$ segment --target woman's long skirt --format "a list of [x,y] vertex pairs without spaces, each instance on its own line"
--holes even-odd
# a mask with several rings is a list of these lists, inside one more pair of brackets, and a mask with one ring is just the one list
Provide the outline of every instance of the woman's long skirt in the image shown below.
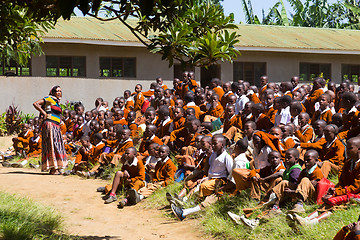
[[62,136],[60,129],[60,126],[48,121],[45,121],[42,126],[41,134],[42,136],[42,172],[51,169],[62,169],[67,167],[67,157]]

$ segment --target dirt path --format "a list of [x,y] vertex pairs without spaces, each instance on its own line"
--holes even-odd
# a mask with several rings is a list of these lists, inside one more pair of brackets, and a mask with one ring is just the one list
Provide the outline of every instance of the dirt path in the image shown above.
[[186,239],[190,240],[197,239],[205,239],[204,234],[197,230],[199,227],[197,221],[191,220],[180,222],[161,216],[165,211],[155,210],[144,210],[143,205],[146,201],[142,202],[136,206],[126,207],[121,210],[117,208],[116,203],[105,205],[99,193],[96,193],[96,188],[104,185],[105,182],[100,180],[84,180],[75,176],[66,177],[60,176],[52,176],[41,173],[39,170],[25,169],[4,168],[0,167],[0,190],[10,193],[15,193],[29,197],[46,205],[53,207],[63,214],[66,226],[66,230],[69,234],[90,237],[87,239],[131,239],[138,240],[157,239],[162,238],[175,240],[178,239]]

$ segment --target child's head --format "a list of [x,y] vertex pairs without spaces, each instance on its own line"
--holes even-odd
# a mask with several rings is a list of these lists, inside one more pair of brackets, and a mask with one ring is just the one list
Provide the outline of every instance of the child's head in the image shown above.
[[313,89],[316,90],[322,87],[322,80],[324,79],[318,77],[317,79],[316,77],[313,81]]
[[92,109],[94,110],[91,110],[92,115],[92,119],[96,119],[98,114],[98,111],[96,109]]
[[89,127],[92,132],[98,132],[100,127],[98,121],[94,120],[93,119],[90,123]]
[[236,94],[239,96],[241,96],[245,94],[245,89],[244,84],[239,84],[237,88]]
[[298,120],[298,124],[299,122],[300,127],[302,127],[309,123],[309,121],[310,117],[308,113],[304,112],[301,112],[299,115]]
[[114,100],[113,103],[113,109],[120,108],[118,100]]
[[65,119],[69,118],[70,114],[70,110],[68,109],[66,109],[62,112]]
[[72,122],[75,124],[77,124],[79,116],[80,115],[74,115],[72,119]]
[[77,120],[77,123],[80,127],[84,122],[84,117],[80,115],[79,116]]
[[100,133],[95,133],[93,136],[94,141],[94,145],[96,145],[102,141],[103,137],[104,136]]
[[247,102],[247,104],[246,102],[242,113],[246,115],[250,114],[251,112],[252,114],[252,108],[254,104],[254,102],[250,101]]
[[156,83],[160,86],[162,86],[163,82],[162,78],[161,77],[157,77],[156,79]]
[[98,119],[99,127],[99,131],[101,131],[105,129],[105,119],[100,119],[99,121]]
[[34,126],[34,119],[30,118],[27,120],[27,122],[29,125],[30,126]]
[[313,123],[313,128],[316,135],[320,137],[321,136],[324,134],[324,129],[327,125],[327,123],[323,120],[318,120]]
[[331,101],[331,98],[329,94],[325,93],[320,96],[318,101],[319,101],[320,108],[321,110],[325,110],[329,105]]
[[284,125],[281,127],[282,133],[282,139],[286,139],[284,138],[291,136],[293,131],[293,128],[289,125]]
[[124,111],[118,108],[113,111],[115,111],[114,114],[114,119],[117,120],[118,120],[122,119],[124,115]]
[[39,117],[34,117],[34,126],[39,126]]
[[226,93],[230,91],[231,91],[231,82],[225,82],[222,87],[225,93]]
[[204,104],[206,101],[206,97],[205,93],[200,93],[196,98],[196,103],[199,105]]
[[121,109],[123,109],[125,105],[125,101],[124,97],[120,97],[118,101],[119,107]]
[[189,133],[193,133],[193,134],[197,132],[199,129],[201,125],[201,124],[200,120],[199,120],[195,118],[196,119],[193,119],[189,121],[186,123],[186,127]]
[[142,90],[142,85],[141,84],[137,84],[135,87],[135,91],[136,93],[140,93]]
[[195,116],[196,113],[194,108],[187,108],[185,112],[186,117],[189,116]]
[[278,97],[274,99],[274,103],[273,108],[276,110],[281,111],[282,107],[281,106],[281,102],[280,97]]
[[265,145],[265,143],[259,135],[255,134],[253,136],[253,140],[254,148],[258,151],[256,152],[260,152],[260,151]]
[[265,86],[268,82],[268,77],[266,76],[261,76],[260,78],[260,82],[261,86]]
[[203,88],[201,87],[196,87],[194,93],[195,97],[197,97],[201,94],[205,92]]
[[221,134],[215,134],[212,139],[212,145],[213,151],[217,153],[217,154],[221,154],[219,153],[223,152],[226,142],[225,137]]
[[330,90],[335,93],[336,91],[336,84],[334,82],[330,81],[329,81],[327,86],[328,90]]
[[127,120],[129,124],[133,122],[134,120],[135,122],[136,116],[136,112],[132,111],[131,111],[128,113]]
[[157,131],[157,127],[156,126],[152,124],[148,124],[146,127],[144,134],[145,139],[146,138],[149,138],[153,136],[156,132]]
[[177,99],[174,101],[175,107],[181,107],[181,109],[184,105],[184,103],[182,99]]
[[282,134],[283,136],[282,130],[278,127],[272,127],[269,132],[269,134],[270,134],[278,138],[278,139],[282,139]]
[[113,114],[113,112],[112,112],[108,110],[109,111],[106,111],[104,115],[105,119],[112,118]]
[[344,108],[348,111],[354,106],[357,100],[357,96],[354,93],[350,92],[344,92],[341,96],[341,106]]
[[235,106],[233,105],[228,105],[226,108],[225,113],[225,117],[229,119],[233,116],[234,116],[235,112]]
[[90,120],[94,117],[93,116],[91,111],[87,111],[86,113],[85,111],[85,121],[87,122],[92,121]]
[[297,76],[295,76],[291,78],[291,83],[293,88],[294,88],[298,85],[299,81],[299,77]]
[[293,94],[293,100],[298,101],[302,101],[303,99],[303,93],[302,95],[301,91],[295,91]]
[[294,165],[298,163],[299,157],[299,151],[295,148],[291,148],[286,151],[285,156],[284,163],[286,168],[288,169]]
[[161,145],[159,148],[159,157],[161,160],[165,160],[168,156],[170,151],[169,147],[166,145]]
[[195,100],[194,94],[193,93],[189,91],[189,92],[186,93],[184,97],[184,100],[186,104],[192,102],[196,101]]
[[158,152],[160,145],[157,143],[151,143],[148,148],[148,152],[150,156],[157,157],[158,157]]
[[288,91],[292,91],[290,90],[294,87],[293,86],[291,82],[282,82],[280,85],[280,91],[284,94]]
[[302,112],[303,108],[301,103],[297,101],[295,101],[291,103],[290,108],[290,113],[292,117],[296,117],[297,116]]
[[89,148],[91,144],[90,141],[90,137],[88,136],[82,136],[80,140],[81,145],[86,148]]
[[337,126],[332,124],[327,125],[324,129],[324,135],[325,139],[328,143],[334,140],[339,131]]
[[270,106],[274,104],[274,96],[271,92],[270,94],[266,94],[265,100],[265,104],[266,106]]
[[105,124],[104,122],[105,126],[104,125],[105,129],[108,129],[108,131],[110,127],[113,126],[113,122],[112,118],[109,118],[105,119]]
[[40,133],[40,128],[36,126],[35,126],[33,130],[34,136],[35,137],[37,137]]
[[137,154],[137,152],[136,148],[132,147],[130,147],[126,149],[123,155],[124,156],[124,160],[129,162],[133,162],[133,161],[135,158]]
[[356,160],[360,159],[360,137],[353,137],[347,141],[347,147],[346,149],[348,157],[352,159],[353,160],[358,161]]
[[259,103],[258,104],[254,104],[252,107],[252,114],[254,117],[258,117],[260,114],[264,112],[264,108],[263,104]]
[[70,119],[73,119],[76,114],[76,111],[74,110],[70,110],[69,115]]
[[101,110],[98,112],[98,120],[104,120],[105,118],[105,111]]
[[343,123],[342,122],[342,113],[336,113],[332,116],[332,120],[331,124],[333,124],[339,127],[341,127]]
[[197,135],[195,138],[195,147],[198,149],[202,148],[201,147],[201,139],[205,136],[203,135]]
[[244,133],[247,137],[250,141],[251,140],[254,132],[256,128],[256,123],[252,121],[247,121],[244,125],[244,130],[243,128]]
[[231,105],[235,105],[237,99],[235,95],[233,94],[227,96],[228,104]]
[[245,153],[247,151],[248,145],[248,140],[243,138],[243,139],[238,140],[236,143],[234,150],[235,154],[238,155],[242,153]]
[[150,108],[150,106],[145,112],[145,123],[147,124],[151,124],[154,120],[156,116],[156,113],[154,108]]
[[271,166],[275,167],[280,164],[281,160],[281,154],[277,151],[273,151],[268,154],[268,161],[271,165]]
[[129,138],[131,134],[131,130],[129,129],[123,129],[125,128],[117,130],[116,135],[118,140],[119,139],[120,141],[124,141],[128,139],[129,139]]
[[208,91],[207,89],[206,96],[206,100],[209,104],[211,101],[211,96],[215,93],[214,90],[210,89]]
[[81,115],[81,117],[84,113],[84,109],[85,110],[84,106],[80,103],[81,104],[76,104],[75,109],[77,115]]
[[209,136],[205,136],[201,139],[200,143],[201,145],[201,149],[205,152],[212,152],[212,138]]
[[214,88],[220,85],[219,82],[220,84],[220,79],[216,78],[213,78],[210,82],[210,86],[209,87],[213,89]]
[[291,105],[292,99],[289,95],[285,95],[281,97],[280,98],[280,105],[281,109],[283,109]]
[[217,106],[217,105],[219,102],[219,95],[215,93],[211,96],[211,101],[210,101],[213,107]]
[[310,170],[316,163],[317,162],[319,157],[319,153],[316,150],[310,149],[311,150],[307,150],[304,156],[304,163],[306,170]]
[[131,97],[131,91],[129,90],[125,90],[124,93],[124,98],[127,99],[130,97]]
[[173,112],[175,119],[176,120],[177,120],[184,116],[184,112],[183,108],[177,107],[176,106]]
[[164,96],[164,89],[161,87],[156,87],[154,93],[155,99],[161,100]]

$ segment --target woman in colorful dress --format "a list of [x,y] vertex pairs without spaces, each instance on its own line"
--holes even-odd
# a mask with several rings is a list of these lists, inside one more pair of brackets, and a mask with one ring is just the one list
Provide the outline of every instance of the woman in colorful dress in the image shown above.
[[41,127],[42,143],[42,171],[50,170],[50,175],[56,175],[61,174],[60,170],[65,168],[67,165],[66,151],[65,150],[62,135],[60,129],[60,118],[62,111],[59,103],[61,99],[62,95],[62,91],[60,86],[54,86],[51,90],[48,96],[33,103],[33,106],[44,116],[44,120]]

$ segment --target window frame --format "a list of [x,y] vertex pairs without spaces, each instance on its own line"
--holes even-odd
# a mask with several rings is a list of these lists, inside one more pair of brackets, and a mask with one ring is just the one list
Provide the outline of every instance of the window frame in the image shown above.
[[[60,77],[64,78],[68,77],[73,78],[86,78],[86,69],[87,71],[86,64],[86,56],[82,56],[56,55],[46,55],[45,62],[45,76],[48,77]],[[61,76],[60,73],[60,58],[71,58],[70,71],[71,76]],[[74,58],[84,58],[84,75],[80,76],[73,76],[74,62]],[[48,75],[48,70],[46,69],[50,68],[47,63],[48,62],[47,58],[50,57],[56,57],[57,59],[56,76]]]
[[[319,65],[319,72],[316,77],[320,75],[321,71],[321,65],[328,65],[330,66],[329,71],[329,76],[327,77],[323,76],[324,79],[331,79],[332,77],[332,63],[327,63],[309,62],[299,62],[299,77],[301,82],[311,82],[313,79],[310,78],[311,76],[310,69],[310,65]],[[308,72],[306,74],[309,76],[309,79],[305,79],[301,80],[301,74],[302,76],[301,69],[301,64],[308,64]]]
[[[346,63],[342,63],[341,66],[341,77],[342,81],[347,80],[343,77],[346,75],[350,75],[352,76],[350,78],[348,77],[347,79],[354,83],[358,83],[358,79],[360,76],[360,64],[354,64]],[[350,70],[350,72],[349,72],[345,74],[343,70],[345,65],[346,65],[350,68],[356,66],[358,68],[358,72],[356,81],[353,81],[352,75],[351,74],[351,70],[352,69],[348,69]]]
[[[13,71],[9,68],[15,67],[16,68],[15,75],[7,75],[10,76],[16,76],[27,77],[31,77],[32,75],[32,68],[31,59],[29,59],[27,65],[24,67],[19,64],[14,60],[10,60],[10,64],[8,65],[7,66],[6,61],[1,61],[0,63],[0,67],[2,71],[1,77],[2,76],[8,76],[4,73],[6,73],[6,71]],[[23,68],[28,67],[29,69],[29,75],[23,75],[22,76]],[[16,66],[12,66],[12,63],[15,63]]]
[[[260,85],[259,79],[256,79],[256,75],[255,66],[257,64],[264,64],[264,73],[260,75],[263,75],[261,76],[267,75],[268,66],[266,61],[263,62],[259,61],[260,62],[254,61],[234,61],[233,64],[233,81],[243,80],[246,81],[249,79],[245,79],[245,74],[244,67],[245,69],[245,64],[252,64],[253,74],[253,81],[249,82],[252,85]],[[235,65],[238,64],[242,64],[243,72],[243,76],[241,76],[238,80],[237,77],[235,75]]]
[[[121,79],[129,78],[136,79],[137,75],[137,58],[135,57],[114,57],[104,56],[100,56],[99,59],[99,77],[102,78]],[[134,76],[113,76],[113,59],[121,59],[121,67],[122,67],[121,71],[124,72],[126,72],[122,69],[124,69],[124,59],[133,59],[135,64],[134,65]],[[108,59],[106,58],[110,59],[110,68],[109,70],[110,76],[102,76],[102,72],[103,70],[101,67],[101,59]]]

